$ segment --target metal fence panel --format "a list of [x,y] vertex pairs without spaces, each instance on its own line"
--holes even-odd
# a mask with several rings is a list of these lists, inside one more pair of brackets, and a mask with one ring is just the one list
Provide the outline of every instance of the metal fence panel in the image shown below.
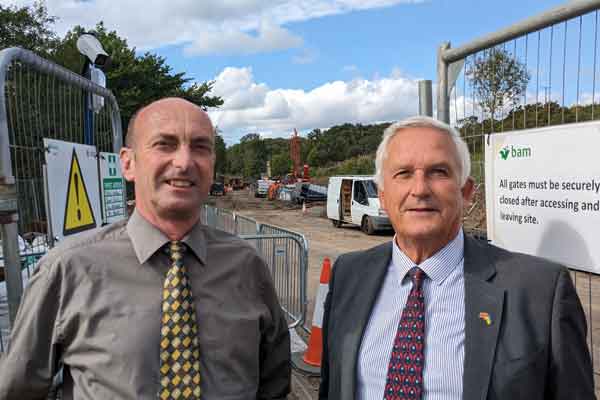
[[228,210],[222,209],[217,209],[216,216],[216,228],[224,231],[229,233],[236,234],[236,229],[235,216],[233,212]]
[[235,219],[236,233],[239,235],[248,235],[257,234],[259,231],[259,224],[254,220],[250,218],[235,214]]
[[[500,132],[596,120],[600,119],[597,90],[598,72],[598,37],[600,0],[584,0],[569,3],[555,9],[454,49],[447,43],[442,44],[438,52],[438,118],[454,125],[468,144],[472,160],[472,176],[476,179],[477,188],[473,206],[466,210],[465,229],[485,237],[486,225],[484,145],[487,135]],[[600,292],[600,277],[591,273],[572,270],[571,274],[584,308],[588,323],[588,338],[595,374],[600,373],[599,356],[600,332],[597,328],[600,311],[596,295]],[[527,73],[522,90],[512,93],[502,86],[515,70],[502,69],[498,72],[491,61],[503,57],[507,63]],[[486,88],[478,81],[477,72],[482,72],[482,66],[488,66],[484,76],[492,83]],[[452,70],[461,67],[454,85]]]
[[306,276],[304,250],[305,252],[304,242],[295,235],[283,234],[260,234],[258,235],[241,235],[242,238],[252,243],[266,263],[271,275],[278,298],[287,318],[289,327],[303,326],[306,313]]
[[237,234],[251,243],[266,262],[272,277],[279,300],[286,314],[290,327],[303,326],[306,317],[307,289],[308,243],[304,235],[275,226],[266,224],[259,224],[253,219],[236,214],[228,210],[221,209],[208,205],[204,205],[202,213],[202,222],[207,225],[230,233]]
[[[93,133],[94,145],[102,152],[118,152],[122,144],[121,118],[117,103],[111,92],[72,72],[29,51],[17,47],[0,51],[0,227],[2,231],[2,259],[0,273],[0,352],[6,347],[9,320],[13,320],[19,302],[23,281],[27,280],[33,265],[48,249],[53,243],[47,236],[48,217],[46,213],[47,191],[44,176],[45,150],[42,139],[49,138],[84,144],[84,128]],[[103,97],[105,106],[94,114],[94,122],[91,127],[84,122],[85,102],[92,94]],[[4,208],[7,203],[5,191],[13,185],[16,195],[16,208],[14,213]]]

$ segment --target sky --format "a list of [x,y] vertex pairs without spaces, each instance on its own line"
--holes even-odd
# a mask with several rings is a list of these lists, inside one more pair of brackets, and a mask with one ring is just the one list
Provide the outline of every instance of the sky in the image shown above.
[[[502,1],[450,0],[124,0],[45,0],[49,13],[59,18],[54,28],[61,35],[76,24],[91,28],[101,19],[109,30],[115,30],[140,52],[150,51],[165,57],[175,72],[183,72],[197,82],[214,81],[213,93],[224,98],[224,106],[209,113],[228,145],[234,144],[246,133],[257,132],[264,137],[289,137],[295,127],[303,135],[317,128],[324,129],[340,123],[371,123],[397,120],[418,113],[418,81],[426,78],[436,82],[436,52],[441,42],[448,41],[455,47],[566,2],[551,0],[506,0]],[[31,4],[32,0],[0,0],[9,4]],[[459,95],[469,98],[466,92]]]

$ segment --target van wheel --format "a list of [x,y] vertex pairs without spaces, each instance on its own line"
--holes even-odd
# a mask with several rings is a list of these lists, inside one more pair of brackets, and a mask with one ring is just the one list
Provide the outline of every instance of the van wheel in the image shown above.
[[339,228],[342,226],[342,221],[333,219],[331,221],[334,227]]
[[364,216],[362,220],[361,226],[361,230],[366,234],[371,236],[374,232],[374,228],[371,220],[369,216]]

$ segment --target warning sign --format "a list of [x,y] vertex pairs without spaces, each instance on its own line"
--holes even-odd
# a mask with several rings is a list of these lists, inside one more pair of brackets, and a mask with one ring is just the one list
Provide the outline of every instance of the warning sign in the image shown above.
[[64,237],[86,230],[98,227],[102,224],[101,213],[100,187],[98,168],[98,152],[94,146],[71,143],[52,139],[44,139],[46,166],[46,175],[48,192],[47,213],[51,229],[51,233],[55,240],[60,240]]
[[96,227],[96,222],[88,194],[85,182],[82,176],[81,170],[75,149],[73,149],[70,168],[67,194],[65,204],[63,231],[64,236]]

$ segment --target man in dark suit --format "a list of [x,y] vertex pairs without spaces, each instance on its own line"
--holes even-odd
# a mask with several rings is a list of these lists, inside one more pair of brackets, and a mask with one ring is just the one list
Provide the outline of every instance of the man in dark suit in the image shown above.
[[586,342],[586,320],[567,268],[539,258],[510,252],[464,235],[462,228],[463,206],[471,200],[474,190],[468,148],[454,128],[427,117],[413,117],[390,126],[385,132],[376,156],[377,180],[381,205],[387,212],[396,233],[392,242],[364,251],[342,255],[335,263],[326,301],[323,328],[324,344],[319,398],[332,400],[401,399],[427,400],[452,399],[476,400],[595,399],[592,367]]

